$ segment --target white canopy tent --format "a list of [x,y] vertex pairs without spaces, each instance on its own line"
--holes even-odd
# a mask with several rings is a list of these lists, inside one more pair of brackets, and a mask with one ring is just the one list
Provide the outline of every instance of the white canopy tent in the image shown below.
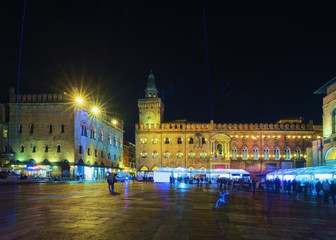
[[204,175],[209,178],[216,178],[221,177],[232,178],[236,178],[249,177],[250,175],[248,172],[242,169],[202,169],[186,168],[182,168],[178,167],[180,168],[159,168],[153,171],[154,175],[153,174],[154,182],[170,182],[170,178],[173,177],[175,178],[180,177],[194,177],[198,175]]
[[296,169],[280,169],[273,172],[269,173],[266,175],[266,179],[272,180],[278,178],[281,180],[294,180],[294,179],[302,181],[313,181],[324,180],[329,179],[327,180],[332,180],[336,178],[336,166],[319,166],[317,167],[298,168]]

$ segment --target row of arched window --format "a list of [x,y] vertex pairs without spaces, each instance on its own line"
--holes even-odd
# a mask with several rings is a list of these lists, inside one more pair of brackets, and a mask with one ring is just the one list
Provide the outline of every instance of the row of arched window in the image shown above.
[[[23,153],[25,152],[25,147],[26,146],[22,145],[20,147],[20,152]],[[49,152],[50,150],[50,148],[47,144],[44,148],[44,152]],[[56,152],[61,152],[61,147],[62,146],[58,145],[56,147]],[[32,151],[33,153],[37,152],[37,147],[35,146],[32,147]]]
[[[92,124],[90,131],[90,138],[92,139],[96,139],[101,142],[104,142],[104,135],[102,130],[100,128],[98,131],[98,140],[97,137],[97,133],[95,128]],[[112,143],[115,148],[116,147],[122,148],[122,142],[120,138],[113,137],[113,142],[112,142],[112,138],[110,134],[108,134],[107,139],[107,143],[108,145],[112,145]],[[81,136],[83,136],[87,137],[87,127],[85,123],[82,123],[81,128]]]
[[[290,160],[291,158],[291,150],[287,147],[284,151],[285,154],[284,154],[283,158],[286,160]],[[273,156],[274,160],[280,160],[281,157],[279,148],[276,148],[275,147]],[[246,160],[250,157],[248,154],[248,151],[246,147],[242,149],[241,159]],[[259,157],[259,152],[257,148],[254,148],[251,156],[254,160],[258,160],[260,156]],[[267,160],[270,158],[269,149],[267,148],[265,148],[263,152],[262,158],[266,160]],[[295,160],[300,160],[302,156],[299,148],[298,148],[295,150],[294,157]],[[236,160],[238,157],[237,150],[238,149],[234,148],[232,150],[232,156],[231,154],[232,159]]]
[[[164,158],[170,158],[171,154],[170,152],[166,151],[164,154]],[[183,153],[181,152],[177,152],[176,155],[177,158],[181,158],[183,157]],[[194,158],[195,154],[194,152],[190,152],[188,155],[189,158]],[[207,153],[203,152],[201,153],[200,154],[200,158],[205,158],[207,155]],[[146,152],[142,152],[141,155],[142,158],[147,158],[147,154]],[[158,158],[158,154],[157,152],[153,152],[152,155],[153,158]]]
[[[87,148],[87,155],[90,156],[94,154],[95,157],[106,158],[106,153],[105,155],[104,151],[100,151],[100,153],[96,148],[93,152],[91,149],[92,148]],[[84,151],[82,146],[81,145],[77,148],[79,148],[79,152],[80,154],[84,154]],[[111,160],[112,158],[111,153],[108,153],[107,155],[107,159]],[[117,156],[115,153],[113,156],[113,160],[115,161],[117,160]],[[121,156],[119,156],[119,161],[121,160]]]
[[[29,127],[29,133],[32,134],[34,133],[35,128],[34,124],[30,124]],[[48,131],[51,135],[54,131],[54,129],[53,125],[49,125],[48,127]],[[65,126],[63,123],[60,127],[60,133],[64,133],[65,131]],[[23,126],[20,124],[18,127],[18,131],[20,134],[23,133]]]
[[[164,138],[164,142],[165,144],[169,144],[171,143],[171,139],[167,137],[168,138]],[[178,139],[177,137],[177,142],[175,143],[179,144],[182,144],[183,140],[183,139],[179,137]],[[158,143],[158,139],[157,138],[153,138],[152,141],[153,144],[157,144]],[[189,144],[194,144],[194,140],[193,138],[189,138],[188,141]],[[141,143],[145,144],[147,143],[147,139],[146,138],[142,138],[141,141]],[[201,138],[201,142],[202,144],[206,144],[206,138],[202,137],[204,138]]]

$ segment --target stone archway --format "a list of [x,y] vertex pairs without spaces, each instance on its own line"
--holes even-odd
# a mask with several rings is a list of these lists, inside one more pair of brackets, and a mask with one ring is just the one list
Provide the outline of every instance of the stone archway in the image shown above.
[[221,133],[220,133],[213,135],[210,139],[210,152],[212,157],[216,157],[220,158],[229,159],[230,155],[230,143],[231,139],[228,135]]

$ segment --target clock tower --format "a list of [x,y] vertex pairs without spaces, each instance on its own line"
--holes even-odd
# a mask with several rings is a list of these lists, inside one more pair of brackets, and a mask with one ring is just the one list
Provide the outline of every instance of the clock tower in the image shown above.
[[145,90],[145,98],[143,99],[138,99],[139,117],[139,124],[148,124],[151,128],[151,124],[159,124],[164,121],[163,120],[164,105],[162,100],[159,98],[157,89],[154,80],[155,78],[153,73],[150,73],[148,77],[148,81],[147,86]]

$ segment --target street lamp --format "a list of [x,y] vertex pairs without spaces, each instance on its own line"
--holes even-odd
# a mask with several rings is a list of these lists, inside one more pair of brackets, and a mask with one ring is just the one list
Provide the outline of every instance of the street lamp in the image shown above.
[[82,99],[84,98],[79,97],[75,98],[76,103],[81,104],[83,104],[84,100]]
[[91,110],[93,114],[97,115],[99,113],[99,109],[97,107],[93,107]]

